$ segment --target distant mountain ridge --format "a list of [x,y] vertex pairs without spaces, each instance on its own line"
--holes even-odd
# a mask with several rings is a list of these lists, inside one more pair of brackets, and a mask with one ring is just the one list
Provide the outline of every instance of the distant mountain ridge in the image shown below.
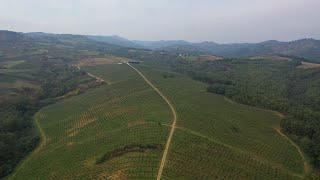
[[[97,51],[105,53],[116,53],[121,54],[129,51],[129,48],[117,45],[102,42],[98,42],[90,39],[85,36],[81,35],[63,34],[54,34],[38,32],[32,33],[25,33],[0,30],[0,48],[3,53],[16,52],[15,48],[20,49],[20,53],[21,52],[25,51],[24,47],[30,47],[31,50],[33,46],[39,47],[44,46],[50,45],[48,46],[62,46],[70,48],[75,48],[79,50],[86,50]],[[6,58],[2,54],[2,59]]]
[[29,40],[31,39],[27,37],[20,33],[4,30],[0,30],[0,45],[7,43],[18,43],[24,41]]
[[86,35],[86,37],[90,39],[98,42],[102,42],[106,43],[113,44],[125,47],[132,48],[142,49],[146,48],[142,45],[121,37],[117,36],[98,36]]
[[187,44],[177,44],[158,48],[158,50],[162,50],[172,52],[182,53],[195,52],[201,52],[230,58],[245,57],[249,57],[258,55],[269,54],[278,54],[302,57],[315,62],[320,62],[320,41],[313,39],[302,39],[294,41],[288,42],[283,42],[272,40],[259,43],[248,43],[226,44],[220,44],[212,42],[191,43]]
[[[320,62],[320,40],[311,39],[303,39],[287,42],[283,42],[275,40],[271,40],[258,43],[243,43],[221,44],[207,41],[198,43],[193,43],[182,40],[172,41],[163,41],[165,40],[157,41],[130,41],[141,46],[146,49],[154,50],[165,51],[176,53],[202,53],[215,55],[230,58],[248,57],[266,54],[279,54],[293,56],[297,56],[302,57],[315,62]],[[134,46],[137,48],[141,48],[140,46]],[[111,44],[113,43],[109,41]]]
[[182,40],[172,41],[167,41],[163,40],[159,41],[143,41],[133,40],[133,41],[117,36],[99,36],[83,35],[61,34],[54,34],[38,32],[28,33],[19,33],[8,31],[0,31],[0,43],[5,42],[12,42],[24,40],[32,38],[44,43],[51,43],[76,46],[79,47],[87,47],[94,46],[98,44],[108,47],[111,49],[118,49],[122,47],[136,49],[146,49],[160,51],[165,51],[173,53],[184,53],[207,54],[230,58],[250,57],[260,55],[277,54],[302,57],[314,62],[320,62],[320,41],[313,39],[302,39],[288,42],[284,42],[273,40],[266,41],[259,43],[244,43],[222,44],[207,41],[198,43],[193,43]]
[[132,42],[136,42],[134,43],[139,44],[145,47],[146,48],[153,50],[159,49],[164,47],[176,45],[189,45],[192,43],[182,40],[171,40],[165,41],[167,40],[153,41],[141,41],[135,40]]

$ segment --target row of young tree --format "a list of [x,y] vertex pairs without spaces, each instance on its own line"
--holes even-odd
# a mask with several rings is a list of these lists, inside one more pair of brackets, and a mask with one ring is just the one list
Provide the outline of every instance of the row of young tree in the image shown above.
[[319,114],[320,110],[320,70],[305,70],[297,67],[301,65],[301,60],[311,62],[306,59],[293,56],[283,56],[292,59],[292,61],[255,60],[241,59],[225,59],[218,61],[189,61],[179,57],[179,54],[171,53],[160,51],[138,50],[133,53],[126,49],[110,50],[104,48],[96,49],[102,53],[110,53],[114,55],[143,61],[147,63],[169,66],[177,72],[187,75],[196,80],[208,83],[208,92],[224,95],[240,103],[282,112],[285,116],[281,123],[282,130],[290,136],[290,138],[297,142],[309,156],[312,163],[316,168],[320,168],[320,118]]
[[263,108],[278,111],[285,115],[281,122],[282,130],[289,135],[292,139],[298,143],[309,156],[313,165],[318,169],[320,166],[320,75],[320,69],[311,69],[307,70],[296,68],[302,63],[298,60],[288,61],[252,60],[237,59],[226,59],[222,61],[210,62],[198,62],[200,61],[187,62],[183,60],[176,60],[170,64],[176,71],[187,75],[196,80],[204,82],[208,84],[207,92],[223,95],[237,102],[244,104]]
[[[27,72],[12,74],[13,78],[19,80],[26,80],[37,84],[41,88],[32,88],[12,89],[16,95],[0,99],[0,179],[12,172],[17,163],[32,150],[33,150],[39,141],[39,137],[33,123],[33,116],[40,108],[53,102],[52,99],[63,95],[77,88],[79,84],[87,83],[88,84],[95,84],[93,79],[83,72],[79,72],[76,68],[70,67],[58,59],[51,59],[44,58],[41,60],[33,61],[29,61],[16,68],[25,68],[22,66],[26,66],[33,69],[31,70],[33,71]],[[7,76],[0,79],[5,79],[11,75],[0,74],[0,76]]]
[[218,61],[189,61],[179,57],[179,54],[158,51],[140,50],[133,53],[125,49],[113,49],[99,48],[98,51],[115,55],[143,61],[147,63],[169,66],[177,72],[187,75],[196,80],[208,83],[208,92],[224,95],[240,103],[282,112],[285,116],[281,123],[282,130],[298,143],[309,156],[313,164],[316,168],[320,168],[320,93],[320,70],[316,69],[306,70],[299,68],[301,61],[307,61],[309,60],[293,56],[283,56],[291,59],[291,61],[255,60],[241,59],[225,59]]

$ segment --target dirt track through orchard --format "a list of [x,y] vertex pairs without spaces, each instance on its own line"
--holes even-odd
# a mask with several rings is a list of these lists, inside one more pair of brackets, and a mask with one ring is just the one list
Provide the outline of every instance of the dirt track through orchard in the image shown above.
[[[88,72],[86,72],[88,75],[96,79],[98,80],[96,81],[107,82],[107,84],[110,84],[110,82],[96,76]],[[77,66],[78,69],[81,70],[80,66]]]
[[157,177],[157,180],[159,180],[161,179],[164,167],[167,157],[167,156],[170,146],[174,131],[175,131],[177,118],[177,114],[173,106],[170,102],[155,85],[154,85],[138,70],[128,63],[126,64],[128,65],[138,73],[153,89],[164,99],[169,106],[173,114],[173,121],[171,127],[171,128],[166,144],[161,161]]
[[291,139],[281,132],[280,128],[275,128],[276,132],[280,134],[282,136],[294,146],[300,155],[304,163],[304,176],[310,172],[310,168],[308,163],[304,155],[304,154],[298,145],[295,144]]

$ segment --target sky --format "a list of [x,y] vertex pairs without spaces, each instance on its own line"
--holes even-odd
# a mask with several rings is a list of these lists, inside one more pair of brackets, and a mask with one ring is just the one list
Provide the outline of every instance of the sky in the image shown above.
[[304,38],[311,38],[320,39],[320,0],[0,0],[0,29],[21,32],[37,32],[60,33],[92,35],[116,35],[127,38],[131,40],[185,40],[193,42],[208,41],[223,43],[256,42],[271,40],[289,41]]

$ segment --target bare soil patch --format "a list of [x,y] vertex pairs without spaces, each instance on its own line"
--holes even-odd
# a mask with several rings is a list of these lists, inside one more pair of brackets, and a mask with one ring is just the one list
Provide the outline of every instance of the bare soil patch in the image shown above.
[[255,56],[250,58],[250,59],[255,60],[265,60],[280,61],[292,61],[292,59],[290,58],[280,56],[274,55],[262,55],[258,56]]
[[320,64],[307,62],[302,62],[302,65],[298,66],[298,68],[308,69],[319,68],[320,68]]
[[77,64],[74,66],[93,66],[107,64],[112,64],[125,63],[130,61],[130,59],[121,57],[107,56],[108,57],[92,58],[82,60]]

